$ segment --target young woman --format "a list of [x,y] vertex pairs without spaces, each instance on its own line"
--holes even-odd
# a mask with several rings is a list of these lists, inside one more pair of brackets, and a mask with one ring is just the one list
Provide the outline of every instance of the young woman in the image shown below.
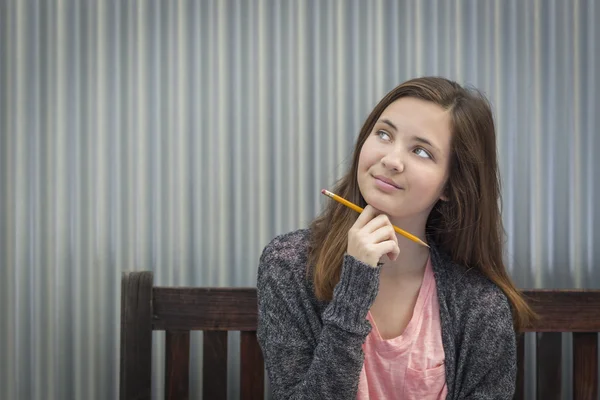
[[[482,95],[443,78],[428,77],[407,81],[389,92],[370,113],[358,136],[350,169],[331,191],[366,209],[360,214],[330,200],[322,214],[305,229],[278,236],[263,250],[258,270],[259,338],[275,399],[512,399],[516,377],[516,330],[534,315],[508,276],[503,260],[503,231],[499,206],[500,192],[494,123],[490,106]],[[429,249],[394,233],[393,224],[428,242]]]

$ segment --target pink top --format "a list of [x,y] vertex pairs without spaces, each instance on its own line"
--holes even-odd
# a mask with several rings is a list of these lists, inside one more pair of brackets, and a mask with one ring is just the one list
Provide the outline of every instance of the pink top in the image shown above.
[[438,299],[431,261],[428,259],[423,280],[411,319],[401,336],[387,340],[382,339],[370,312],[366,315],[373,328],[363,345],[365,360],[360,376],[357,398],[359,400],[397,399],[410,400],[432,400],[445,399],[447,394],[444,363],[445,355],[442,342]]

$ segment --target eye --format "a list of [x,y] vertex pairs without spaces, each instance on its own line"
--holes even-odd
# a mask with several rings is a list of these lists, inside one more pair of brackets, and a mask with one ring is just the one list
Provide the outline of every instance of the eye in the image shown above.
[[429,152],[428,152],[424,149],[420,147],[419,147],[414,150],[415,155],[416,154],[422,158],[429,158],[431,159],[432,157]]
[[377,135],[382,139],[387,141],[391,140],[391,137],[387,132],[383,130],[379,130],[378,132],[377,130]]

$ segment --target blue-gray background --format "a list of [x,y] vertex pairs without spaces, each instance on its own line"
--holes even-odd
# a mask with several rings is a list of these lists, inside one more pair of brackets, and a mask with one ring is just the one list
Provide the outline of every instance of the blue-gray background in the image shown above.
[[[155,1],[0,0],[0,399],[115,399],[118,391],[120,273],[124,270],[153,270],[158,285],[253,286],[260,251],[274,235],[307,225],[325,201],[319,190],[329,187],[344,171],[361,123],[380,97],[403,80],[422,75],[442,75],[479,88],[492,100],[497,121],[504,198],[503,217],[507,233],[507,263],[520,288],[600,287],[600,235],[593,230],[600,225],[598,169],[600,93],[600,5],[593,1],[359,1],[243,0]],[[191,395],[201,394],[201,333],[193,336]],[[163,388],[162,343],[154,341],[155,398]],[[237,399],[237,350],[231,349],[230,396]],[[536,384],[528,378],[527,391],[532,397]]]

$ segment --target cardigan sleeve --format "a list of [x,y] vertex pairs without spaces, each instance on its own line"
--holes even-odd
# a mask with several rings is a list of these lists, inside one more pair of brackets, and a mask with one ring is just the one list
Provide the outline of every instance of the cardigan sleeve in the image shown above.
[[333,299],[323,311],[321,333],[315,338],[309,322],[321,318],[311,301],[310,288],[303,282],[305,265],[296,265],[296,261],[304,258],[295,256],[294,250],[277,238],[263,250],[259,265],[257,286],[259,311],[258,330],[258,339],[262,349],[274,399],[347,399],[356,398],[360,373],[364,358],[362,345],[371,328],[366,316],[378,290],[380,270],[367,265],[348,255],[344,257],[341,278],[334,291]]

